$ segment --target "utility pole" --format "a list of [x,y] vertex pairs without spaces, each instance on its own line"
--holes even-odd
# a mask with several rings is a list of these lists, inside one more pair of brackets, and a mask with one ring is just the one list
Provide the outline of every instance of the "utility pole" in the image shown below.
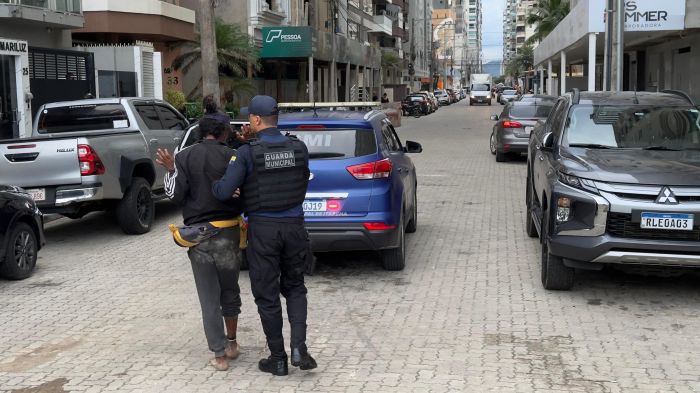
[[199,21],[201,57],[203,88],[203,96],[212,95],[218,106],[220,106],[220,91],[216,39],[214,26],[213,9],[213,4],[212,0],[199,0],[200,5],[199,10]]

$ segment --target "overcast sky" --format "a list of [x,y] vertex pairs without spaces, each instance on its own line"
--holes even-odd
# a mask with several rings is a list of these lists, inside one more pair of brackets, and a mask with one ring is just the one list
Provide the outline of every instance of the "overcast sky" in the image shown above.
[[503,13],[505,6],[505,0],[482,0],[482,14],[483,18],[482,27],[482,46],[484,63],[494,60],[502,60],[503,26]]

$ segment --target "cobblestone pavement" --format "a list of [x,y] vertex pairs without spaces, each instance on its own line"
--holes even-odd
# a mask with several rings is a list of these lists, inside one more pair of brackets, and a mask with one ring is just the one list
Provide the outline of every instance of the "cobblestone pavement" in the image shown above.
[[47,225],[48,246],[42,251],[34,277],[20,282],[0,281],[0,391],[29,392],[211,392],[215,391],[280,392],[695,392],[700,390],[700,311],[697,278],[629,275],[612,271],[579,274],[572,292],[547,292],[540,287],[538,241],[527,238],[524,231],[524,159],[498,165],[488,151],[489,115],[502,107],[469,107],[463,102],[421,119],[405,119],[400,136],[423,143],[424,153],[413,156],[419,173],[419,231],[408,237],[408,265],[403,272],[384,272],[373,254],[343,254],[322,257],[317,275],[309,278],[309,346],[320,367],[311,373],[292,368],[289,377],[271,377],[256,370],[258,358],[265,355],[264,341],[245,271],[240,278],[244,302],[239,335],[244,352],[228,372],[215,372],[206,365],[208,357],[191,271],[184,251],[173,244],[165,224],[180,221],[178,210],[168,203],[159,203],[155,230],[144,236],[124,236],[103,213],[75,221],[63,219]]

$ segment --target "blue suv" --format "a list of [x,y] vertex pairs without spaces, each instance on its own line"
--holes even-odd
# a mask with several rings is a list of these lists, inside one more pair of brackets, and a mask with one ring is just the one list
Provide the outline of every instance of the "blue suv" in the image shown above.
[[304,206],[306,226],[315,252],[362,250],[376,250],[382,253],[383,267],[388,270],[402,270],[405,265],[405,233],[415,232],[417,228],[417,180],[415,167],[407,153],[419,153],[423,150],[419,143],[408,141],[403,145],[385,113],[378,111],[367,112],[318,110],[314,112],[285,113],[280,116],[278,129],[296,136],[307,145],[310,155],[310,180]]

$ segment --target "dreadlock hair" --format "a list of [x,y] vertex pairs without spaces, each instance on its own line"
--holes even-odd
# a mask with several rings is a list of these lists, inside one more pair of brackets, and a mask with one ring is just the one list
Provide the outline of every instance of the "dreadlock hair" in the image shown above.
[[215,138],[220,138],[226,129],[226,124],[219,121],[214,118],[208,117],[204,117],[199,123],[199,130],[201,138],[205,138],[210,135]]

